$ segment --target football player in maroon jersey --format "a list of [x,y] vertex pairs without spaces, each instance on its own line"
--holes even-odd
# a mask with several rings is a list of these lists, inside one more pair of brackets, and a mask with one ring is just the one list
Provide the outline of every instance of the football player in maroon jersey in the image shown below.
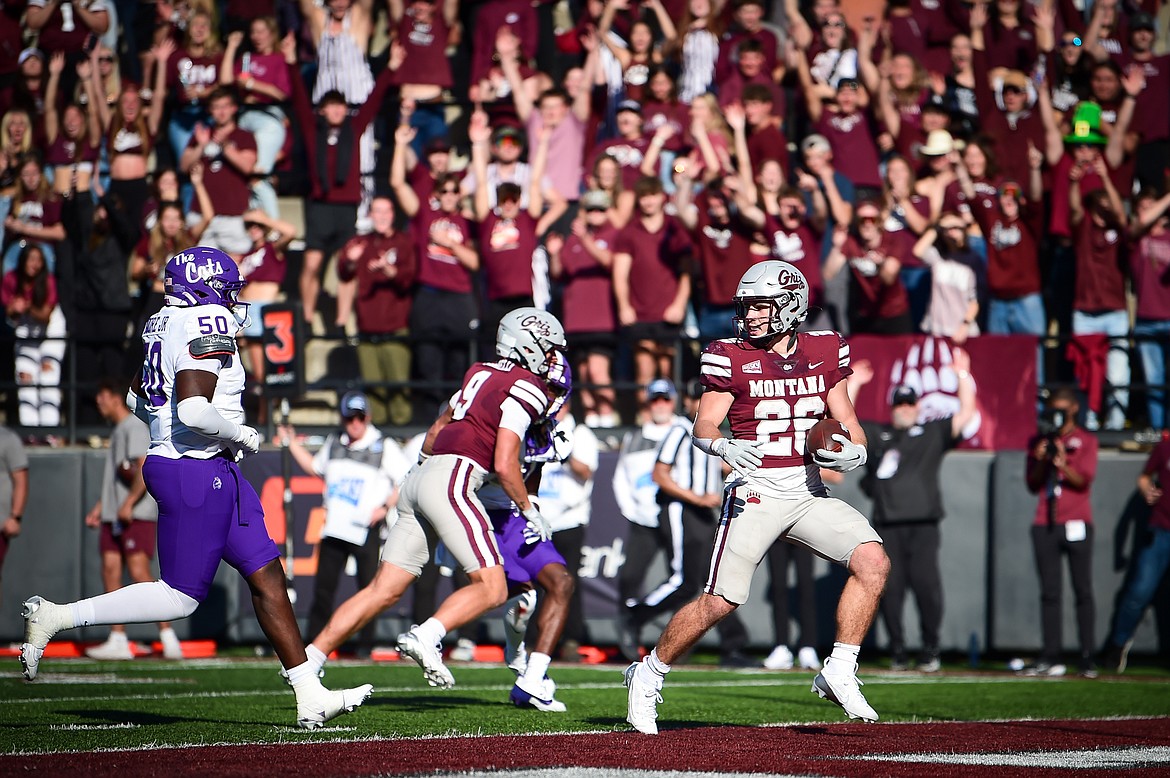
[[433,549],[435,539],[442,542],[467,573],[471,583],[450,595],[431,618],[398,637],[397,650],[418,662],[431,686],[451,689],[455,680],[443,662],[439,646],[447,632],[470,622],[507,600],[507,584],[501,554],[488,514],[476,492],[491,474],[527,522],[531,541],[550,539],[551,526],[530,500],[521,470],[522,444],[531,426],[546,417],[550,402],[550,366],[565,363],[566,338],[560,322],[549,313],[529,307],[508,312],[499,324],[496,347],[499,362],[472,364],[461,387],[427,433],[419,463],[403,480],[397,505],[399,516],[383,547],[379,569],[372,582],[341,605],[307,650],[310,661],[323,665],[328,654],[373,617],[395,604],[420,574]]
[[[797,332],[808,312],[809,286],[799,269],[783,261],[765,261],[745,271],[735,293],[736,323],[741,337],[710,342],[701,359],[700,378],[705,388],[692,434],[696,447],[724,459],[732,469],[727,481],[721,522],[714,541],[709,578],[702,594],[675,614],[650,654],[624,671],[629,700],[627,721],[644,734],[656,734],[661,685],[672,662],[685,655],[704,634],[746,601],[753,572],[778,538],[806,548],[845,567],[850,573],[837,608],[837,642],[811,690],[843,708],[848,717],[875,723],[879,716],[864,698],[856,677],[858,649],[874,618],[890,566],[879,537],[861,514],[841,500],[828,497],[818,468],[847,472],[866,463],[866,440],[847,393],[845,378],[851,374],[848,344],[833,331]],[[842,422],[850,434],[833,436],[842,449],[805,451],[806,432],[825,416]],[[733,437],[724,439],[718,427],[728,419]]]

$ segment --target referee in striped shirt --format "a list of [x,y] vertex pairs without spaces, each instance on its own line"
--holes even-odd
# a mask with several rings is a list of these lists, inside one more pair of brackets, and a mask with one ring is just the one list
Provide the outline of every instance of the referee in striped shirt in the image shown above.
[[[635,622],[642,625],[662,613],[672,613],[699,595],[708,577],[714,539],[724,492],[724,465],[721,459],[704,453],[692,444],[693,421],[703,389],[697,378],[687,383],[684,399],[685,413],[689,421],[676,423],[668,432],[659,447],[652,480],[659,486],[658,499],[661,507],[660,527],[670,535],[668,565],[669,577],[646,596],[633,610]],[[734,612],[718,625],[720,637],[720,664],[724,666],[756,666],[760,664],[744,655],[742,650],[747,642],[747,632],[738,614]]]

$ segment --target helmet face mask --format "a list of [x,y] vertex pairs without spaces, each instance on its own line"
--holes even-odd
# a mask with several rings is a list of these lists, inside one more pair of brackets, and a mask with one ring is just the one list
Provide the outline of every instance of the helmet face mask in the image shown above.
[[[789,263],[773,260],[759,263],[746,270],[735,292],[735,324],[741,338],[753,342],[764,342],[785,333],[794,333],[808,315],[809,286],[802,273]],[[753,309],[766,305],[770,311],[767,320],[747,320]],[[764,331],[757,333],[752,331],[764,323]]]
[[512,310],[501,319],[497,335],[496,352],[499,357],[513,362],[542,377],[547,377],[554,362],[567,345],[563,327],[553,314],[532,307]]
[[241,327],[247,322],[249,305],[238,301],[238,296],[246,283],[240,274],[238,265],[228,254],[211,247],[197,246],[177,254],[168,261],[164,273],[165,304],[182,307],[202,305],[220,305],[230,310]]
[[553,398],[546,415],[550,419],[555,419],[568,400],[572,390],[572,373],[567,356],[560,350],[554,350],[546,378],[546,383],[553,394]]

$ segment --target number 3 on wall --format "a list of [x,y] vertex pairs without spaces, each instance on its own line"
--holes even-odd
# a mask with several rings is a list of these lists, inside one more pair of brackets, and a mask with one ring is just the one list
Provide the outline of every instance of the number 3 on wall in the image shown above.
[[825,412],[825,403],[820,396],[800,397],[793,405],[783,399],[762,400],[757,403],[754,417],[759,420],[756,426],[756,439],[761,443],[760,452],[766,456],[803,456],[805,452],[805,442],[808,430],[812,428]]

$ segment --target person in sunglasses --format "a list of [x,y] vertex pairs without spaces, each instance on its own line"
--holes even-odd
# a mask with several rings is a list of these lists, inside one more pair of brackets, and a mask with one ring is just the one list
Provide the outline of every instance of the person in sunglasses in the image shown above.
[[878,205],[872,201],[863,201],[856,209],[853,231],[848,231],[842,227],[835,228],[832,240],[832,248],[825,261],[824,270],[826,281],[834,277],[847,265],[851,274],[850,289],[850,325],[854,334],[911,334],[914,330],[910,312],[908,294],[900,278],[901,260],[891,252],[889,236],[882,230]]

